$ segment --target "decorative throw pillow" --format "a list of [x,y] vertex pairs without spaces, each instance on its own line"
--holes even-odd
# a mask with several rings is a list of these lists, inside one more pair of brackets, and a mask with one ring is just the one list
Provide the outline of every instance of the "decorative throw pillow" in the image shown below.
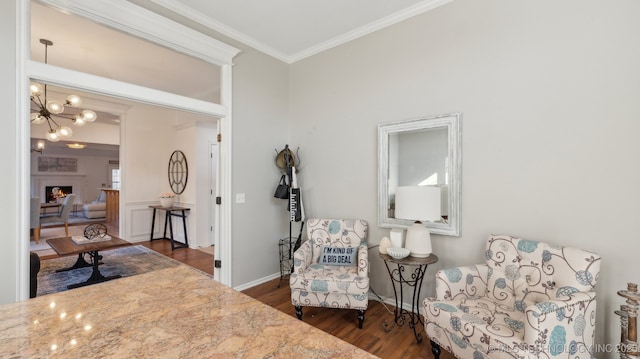
[[321,254],[319,260],[320,264],[328,265],[349,266],[356,266],[357,264],[356,260],[358,248],[350,247],[339,247],[321,246]]

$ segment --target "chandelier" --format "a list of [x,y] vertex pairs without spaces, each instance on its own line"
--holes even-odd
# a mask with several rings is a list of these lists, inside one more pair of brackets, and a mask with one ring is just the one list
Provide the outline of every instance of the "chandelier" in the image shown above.
[[[59,124],[53,117],[70,120],[75,126],[83,126],[88,122],[92,122],[96,120],[97,116],[95,112],[90,110],[84,110],[78,113],[65,113],[65,106],[76,107],[80,105],[82,101],[80,97],[76,95],[69,95],[64,103],[48,100],[47,93],[47,86],[36,82],[31,82],[30,87],[30,98],[32,105],[30,117],[31,124],[42,124],[46,122],[49,128],[45,138],[52,142],[56,142],[62,139],[70,137],[74,132],[70,127]],[[48,56],[48,47],[53,45],[52,41],[44,39],[39,40],[45,47],[45,64],[47,64]]]

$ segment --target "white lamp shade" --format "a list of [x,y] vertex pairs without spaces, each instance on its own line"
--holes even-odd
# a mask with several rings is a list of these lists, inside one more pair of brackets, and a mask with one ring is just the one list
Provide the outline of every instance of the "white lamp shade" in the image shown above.
[[72,94],[67,97],[67,103],[71,106],[77,106],[81,105],[82,101],[80,97]]
[[35,113],[31,113],[30,117],[32,125],[33,124],[40,124],[44,123],[46,119],[38,113],[34,112]]
[[396,188],[395,199],[395,218],[422,221],[434,221],[441,219],[441,192],[439,187],[431,186],[401,186]]
[[50,130],[46,135],[47,140],[48,140],[52,142],[58,142],[60,139],[58,135],[55,130]]
[[42,93],[43,91],[43,85],[39,83],[33,82],[31,82],[30,85],[30,91],[31,95],[38,95]]
[[48,101],[46,104],[46,108],[50,113],[55,114],[59,114],[63,112],[64,112],[64,105],[54,101]]
[[[441,192],[440,187],[430,186],[401,186],[396,189],[395,200],[395,218],[419,221],[432,221],[441,219]],[[430,233],[429,229],[418,221],[407,229],[405,248],[410,249],[410,255],[414,257],[428,257],[432,252]]]
[[87,123],[81,115],[77,115],[73,117],[73,124],[77,126],[83,126]]
[[73,131],[70,127],[66,126],[62,126],[57,129],[57,131],[58,137],[62,138],[66,138],[70,137],[73,133]]
[[81,112],[81,114],[83,118],[86,122],[94,122],[96,119],[97,118],[97,114],[93,111],[89,110],[85,110]]

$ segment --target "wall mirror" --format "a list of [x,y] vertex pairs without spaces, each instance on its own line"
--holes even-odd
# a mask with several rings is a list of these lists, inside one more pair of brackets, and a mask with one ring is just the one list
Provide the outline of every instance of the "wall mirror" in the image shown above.
[[441,188],[441,219],[424,223],[434,234],[460,236],[460,200],[461,178],[460,174],[461,158],[460,127],[461,114],[454,113],[437,116],[378,125],[378,223],[380,227],[395,228],[409,228],[413,221],[395,218],[395,191],[398,186],[435,186]]

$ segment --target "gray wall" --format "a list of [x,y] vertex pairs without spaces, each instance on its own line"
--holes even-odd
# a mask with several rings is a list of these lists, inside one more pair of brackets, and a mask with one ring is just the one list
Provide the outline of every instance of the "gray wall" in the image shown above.
[[[640,3],[632,0],[609,2],[595,1],[490,1],[457,0],[430,12],[291,65],[291,137],[305,149],[305,167],[300,173],[309,216],[361,217],[371,223],[370,242],[374,246],[389,230],[376,227],[377,124],[454,112],[462,112],[462,233],[460,237],[433,236],[433,248],[441,260],[426,272],[431,279],[436,269],[482,262],[485,242],[489,233],[505,233],[598,252],[603,257],[598,289],[597,343],[619,342],[619,324],[613,312],[623,301],[615,292],[626,287],[627,281],[640,282],[639,242],[636,225],[640,211],[640,140],[640,100],[640,25],[635,16],[640,13]],[[371,287],[380,294],[392,297],[383,263],[372,248]],[[432,280],[423,288],[424,295],[434,295]]]
[[[18,275],[17,241],[15,239],[19,234],[28,232],[28,222],[20,223],[20,214],[27,215],[27,209],[18,207],[19,198],[27,199],[29,195],[29,178],[23,178],[19,172],[28,168],[28,164],[21,163],[17,157],[18,143],[18,137],[17,133],[18,123],[15,119],[17,115],[16,66],[15,50],[16,46],[16,4],[12,1],[1,1],[0,6],[0,46],[6,50],[0,58],[0,77],[2,81],[0,88],[0,107],[5,113],[1,122],[4,129],[5,134],[0,142],[0,153],[5,164],[3,171],[6,175],[0,176],[0,188],[15,189],[19,184],[23,186],[24,192],[19,191],[9,191],[0,208],[0,226],[3,230],[2,250],[0,253],[0,303],[7,303],[16,301],[19,296],[17,288],[19,280],[28,280],[28,278],[20,279]],[[28,216],[24,218],[28,220]]]
[[[376,126],[380,123],[462,111],[463,180],[462,237],[434,236],[433,246],[441,260],[426,273],[430,279],[436,269],[482,261],[484,242],[490,233],[504,233],[592,250],[604,256],[599,287],[598,342],[616,343],[619,329],[613,310],[623,302],[614,292],[625,287],[627,281],[637,282],[639,243],[634,225],[640,213],[640,170],[638,166],[640,118],[640,45],[638,41],[640,4],[634,0],[616,0],[615,5],[595,0],[537,1],[458,0],[430,12],[289,66],[217,34],[213,36],[243,50],[234,61],[233,193],[246,193],[245,204],[233,204],[233,285],[242,285],[277,272],[277,239],[289,233],[283,202],[272,197],[279,174],[274,164],[275,148],[300,146],[302,162],[299,174],[307,216],[356,217],[368,220],[371,226],[370,243],[374,246],[389,230],[376,227],[377,155]],[[10,194],[0,208],[0,222],[6,239],[0,257],[0,303],[16,300],[16,244],[13,240],[22,229],[17,210],[18,197],[29,193]],[[0,72],[4,82],[0,90],[0,103],[5,110],[6,130],[15,134],[15,57],[0,55]],[[15,48],[14,1],[0,2],[1,45],[5,48]],[[372,251],[372,288],[384,296],[391,296],[387,275],[374,247]],[[0,144],[7,173],[22,175],[21,165],[14,161],[17,145],[16,136],[7,136]],[[0,186],[8,188],[29,180],[2,176]],[[424,294],[433,295],[432,282],[425,283]],[[192,23],[194,28],[211,33]]]
[[235,193],[245,193],[246,203],[234,204],[232,215],[232,239],[233,249],[232,282],[234,286],[243,285],[278,272],[278,239],[288,236],[286,201],[272,197],[281,174],[275,164],[276,150],[284,147],[289,136],[288,129],[288,65],[245,46],[240,55],[234,59],[233,78],[233,178],[232,190],[235,198]]

